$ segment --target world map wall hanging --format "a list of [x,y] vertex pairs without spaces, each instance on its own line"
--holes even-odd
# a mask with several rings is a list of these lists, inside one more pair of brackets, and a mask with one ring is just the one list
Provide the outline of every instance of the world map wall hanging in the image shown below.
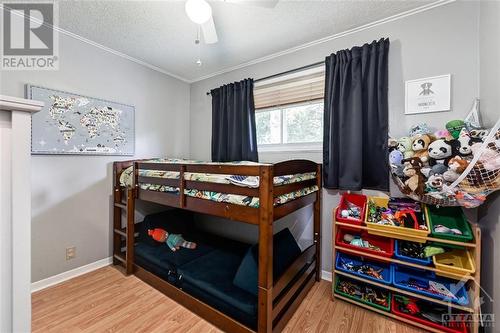
[[27,85],[27,97],[31,99],[44,102],[45,104],[42,110],[32,115],[32,154],[72,154],[95,155],[133,155],[135,146],[134,125],[134,116],[135,110],[133,106],[118,103],[71,93],[31,85]]

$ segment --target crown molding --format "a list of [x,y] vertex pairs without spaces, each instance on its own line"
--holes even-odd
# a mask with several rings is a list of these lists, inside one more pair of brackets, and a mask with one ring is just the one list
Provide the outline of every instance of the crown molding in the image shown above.
[[190,83],[194,83],[223,74],[240,69],[263,62],[308,48],[317,45],[327,42],[352,34],[394,21],[430,10],[451,3],[456,2],[456,0],[441,0],[413,9],[379,20],[367,24],[335,34],[310,42],[297,46],[275,53],[237,65],[223,69],[219,71],[191,80]]

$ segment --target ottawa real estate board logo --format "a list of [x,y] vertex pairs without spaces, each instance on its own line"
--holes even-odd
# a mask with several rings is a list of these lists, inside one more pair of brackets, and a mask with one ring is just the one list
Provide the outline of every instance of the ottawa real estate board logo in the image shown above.
[[0,70],[58,70],[58,36],[54,29],[57,24],[57,10],[55,2],[17,2],[15,3],[4,3],[0,4],[1,12],[1,32],[2,42],[0,43],[2,48],[1,55]]

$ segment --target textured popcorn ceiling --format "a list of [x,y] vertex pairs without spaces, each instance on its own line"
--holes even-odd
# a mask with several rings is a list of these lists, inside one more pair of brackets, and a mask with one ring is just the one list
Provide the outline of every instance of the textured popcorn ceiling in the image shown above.
[[[183,1],[59,1],[59,24],[61,28],[162,69],[189,81],[194,81],[200,78],[262,57],[341,32],[425,5],[432,1],[282,1],[274,8],[264,8],[218,1],[210,1],[219,38],[219,43],[211,45],[202,44],[200,49],[194,43],[197,27],[185,15]],[[199,55],[204,64],[199,68],[195,63]]]

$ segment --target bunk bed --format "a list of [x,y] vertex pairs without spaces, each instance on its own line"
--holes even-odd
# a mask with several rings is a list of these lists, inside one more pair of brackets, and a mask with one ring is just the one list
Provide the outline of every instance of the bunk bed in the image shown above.
[[[274,164],[267,164],[247,162],[225,163],[204,163],[195,161],[155,159],[151,160],[117,161],[113,165],[114,209],[113,213],[114,235],[114,264],[124,266],[127,274],[133,274],[226,332],[278,332],[282,330],[315,282],[320,280],[320,245],[321,165],[305,160],[292,160]],[[186,237],[192,237],[202,245],[175,267],[177,273],[172,276],[172,269],[159,270],[160,264],[154,265],[154,252],[165,263],[176,262],[165,256],[176,256],[164,251],[160,253],[140,242],[141,235],[156,222],[146,219],[142,224],[134,224],[136,200],[142,200],[196,213],[202,213],[225,218],[232,221],[256,225],[259,229],[258,244],[249,248],[243,244],[214,236],[205,237],[188,229],[183,228]],[[277,220],[307,205],[313,205],[314,217],[313,244],[301,251],[287,265],[276,265],[280,259],[275,257],[289,235],[285,232],[273,233],[273,224]],[[222,261],[219,266],[227,270],[227,274],[219,274],[217,283],[227,289],[240,262],[249,252],[253,254],[257,263],[255,299],[251,299],[248,292],[239,294],[238,288],[226,290],[210,290],[210,281],[197,281],[206,277],[189,275],[194,269],[198,269],[211,260]],[[190,217],[187,215],[180,219],[186,222],[184,227],[189,226]],[[122,227],[122,214],[125,209],[126,226]],[[224,294],[219,298],[210,293],[219,291]],[[244,314],[250,313],[253,306],[256,318]],[[224,248],[214,249],[215,244],[224,244]],[[220,280],[231,276],[229,281]]]

